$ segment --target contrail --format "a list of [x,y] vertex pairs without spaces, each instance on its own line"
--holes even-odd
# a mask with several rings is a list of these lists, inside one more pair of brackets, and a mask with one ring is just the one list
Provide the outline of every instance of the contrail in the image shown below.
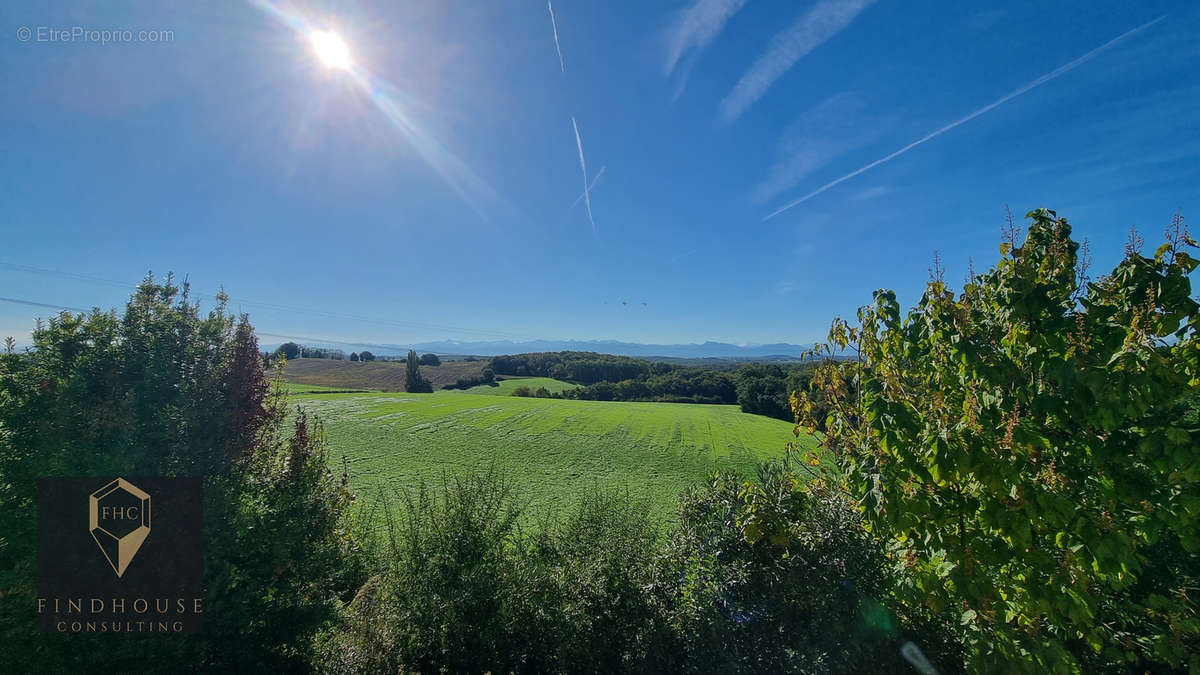
[[595,234],[595,224],[590,203],[589,184],[587,174],[586,163],[580,135],[575,118],[571,117],[576,140],[583,177],[584,191],[584,199],[591,225]]
[[558,35],[556,22],[552,6],[552,1],[548,0],[548,8],[552,24],[554,40],[560,64],[560,68],[561,72],[565,73],[565,68]]
[[907,145],[902,148],[832,181],[770,213],[763,220],[768,220],[820,194],[837,185],[891,160],[1015,98],[1084,64],[1123,40],[1144,30],[1166,18],[1166,14],[1122,34],[1098,47],[988,104],[955,121],[940,128]]
[[599,180],[606,170],[606,166],[603,166],[592,179],[585,192],[580,194],[572,204],[569,210],[572,209],[585,199],[585,194],[594,189]]
[[767,49],[740,79],[734,88],[720,103],[720,115],[723,123],[729,123],[735,120],[765,94],[770,87],[802,58],[847,27],[859,14],[870,6],[876,0],[822,0],[801,16],[791,25],[772,39]]

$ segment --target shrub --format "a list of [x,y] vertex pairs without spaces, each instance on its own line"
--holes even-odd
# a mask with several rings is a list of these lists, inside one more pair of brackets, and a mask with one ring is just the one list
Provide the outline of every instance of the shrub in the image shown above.
[[763,465],[753,481],[731,471],[714,477],[680,498],[680,526],[668,543],[666,580],[674,580],[671,623],[678,636],[678,661],[670,668],[702,672],[906,672],[908,668],[900,654],[901,645],[912,640],[944,673],[961,669],[959,653],[947,627],[926,614],[906,612],[892,597],[897,580],[881,543],[863,529],[849,499],[823,481],[808,485],[811,476],[790,459]]
[[[903,317],[895,293],[879,290],[856,324],[835,320],[828,337],[834,348],[858,351],[862,360],[819,369],[812,382],[831,407],[823,443],[834,455],[872,530],[889,539],[912,578],[909,601],[960,614],[962,638],[972,644],[971,667],[981,670],[1151,670],[1200,663],[1200,620],[1187,589],[1195,589],[1200,562],[1200,427],[1185,401],[1200,390],[1200,305],[1192,298],[1189,276],[1198,264],[1186,251],[1196,245],[1177,216],[1167,234],[1168,241],[1147,258],[1133,240],[1112,274],[1088,283],[1085,256],[1065,219],[1041,208],[1027,215],[1032,220],[1026,240],[1018,246],[1015,235],[1001,246],[1001,261],[986,273],[972,276],[957,297],[936,273],[919,302]],[[793,403],[810,431],[817,426],[806,396]]]
[[655,634],[664,624],[645,590],[653,580],[657,535],[646,504],[632,503],[627,496],[594,489],[562,522],[549,518],[531,533],[518,526],[523,514],[507,483],[493,474],[470,474],[445,481],[438,492],[424,486],[401,496],[397,509],[386,499],[382,507],[389,515],[386,535],[379,543],[378,574],[369,579],[346,609],[340,624],[319,636],[316,651],[318,668],[332,672],[485,672],[629,672],[644,663]]
[[891,599],[896,578],[881,546],[864,531],[845,498],[822,486],[808,490],[789,462],[764,467],[756,481],[725,473],[681,499],[680,525],[663,538],[646,505],[618,492],[593,489],[561,519],[548,513],[538,522],[519,508],[507,484],[494,476],[473,474],[446,481],[439,493],[424,487],[406,495],[389,518],[374,576],[359,592],[338,623],[320,637],[316,651],[318,668],[338,672],[696,672],[903,672],[900,646],[912,640],[946,673],[958,670],[958,649],[946,627],[926,614],[905,612]]

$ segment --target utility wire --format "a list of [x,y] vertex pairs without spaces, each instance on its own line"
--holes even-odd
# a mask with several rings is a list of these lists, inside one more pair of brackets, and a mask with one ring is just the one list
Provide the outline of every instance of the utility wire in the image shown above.
[[[268,332],[255,329],[255,335],[305,341],[318,344],[322,343],[355,346],[370,347],[395,351],[400,351],[403,347],[399,345],[391,345],[371,343],[353,342],[325,338],[309,337],[300,335]],[[4,302],[37,307],[63,310],[87,314],[94,310],[55,304],[5,297],[0,297],[0,302]]]
[[[291,312],[296,312],[336,319],[349,320],[406,328],[413,328],[482,336],[530,340],[539,339],[531,336],[468,328],[366,317],[301,307],[231,298],[229,302]],[[55,276],[128,288],[136,289],[139,285],[82,274],[42,268],[26,265],[0,261],[0,267],[28,273]],[[215,296],[215,293],[194,289],[201,296],[208,295]],[[58,304],[51,307],[58,308]]]
[[31,301],[4,297],[0,297],[0,301],[38,307],[64,310],[82,313],[89,313],[93,310],[88,310],[80,308]]

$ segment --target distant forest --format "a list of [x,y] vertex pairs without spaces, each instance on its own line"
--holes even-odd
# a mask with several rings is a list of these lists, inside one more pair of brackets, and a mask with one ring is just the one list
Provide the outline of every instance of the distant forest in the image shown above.
[[644,401],[719,404],[738,404],[744,412],[795,421],[789,398],[796,391],[807,391],[817,364],[813,362],[791,364],[751,363],[732,369],[678,365],[634,358],[585,352],[548,352],[495,357],[490,362],[495,373],[517,376],[548,377],[577,383],[584,386],[553,393],[543,388],[520,387],[513,393],[525,396],[610,401]]

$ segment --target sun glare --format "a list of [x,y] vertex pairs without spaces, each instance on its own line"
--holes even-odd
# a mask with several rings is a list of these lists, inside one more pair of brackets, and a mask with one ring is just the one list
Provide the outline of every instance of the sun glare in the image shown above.
[[349,49],[345,42],[336,33],[318,30],[310,33],[309,38],[315,52],[322,63],[327,67],[333,69],[348,69],[351,64],[351,59]]

